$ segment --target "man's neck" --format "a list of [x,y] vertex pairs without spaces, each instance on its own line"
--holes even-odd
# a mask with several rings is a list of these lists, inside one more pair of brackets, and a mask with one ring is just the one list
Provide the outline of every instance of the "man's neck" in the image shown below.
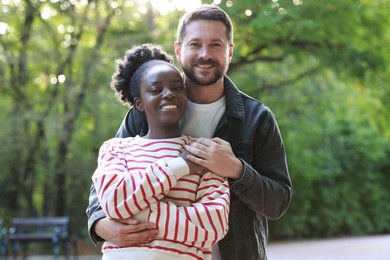
[[191,102],[199,104],[207,104],[212,103],[220,99],[224,96],[224,88],[223,79],[220,80],[216,83],[212,85],[206,86],[200,86],[195,84],[187,79],[185,82],[187,90],[187,97]]

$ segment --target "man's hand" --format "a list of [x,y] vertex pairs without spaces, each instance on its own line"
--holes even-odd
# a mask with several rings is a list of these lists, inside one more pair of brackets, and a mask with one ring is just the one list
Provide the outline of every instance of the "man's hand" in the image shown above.
[[99,220],[95,223],[94,229],[97,235],[107,241],[115,244],[121,247],[131,246],[136,245],[147,242],[157,236],[158,232],[153,223],[145,223],[139,224],[138,221],[130,219],[124,220],[120,222],[116,220],[110,219],[106,217]]
[[183,150],[179,157],[181,157],[185,160],[190,170],[190,173],[203,173],[207,170],[206,168],[195,163],[188,159],[188,156],[192,154],[186,150]]
[[240,160],[235,156],[229,143],[219,138],[214,138],[210,139],[204,138],[199,138],[190,144],[185,146],[185,149],[191,153],[191,154],[187,156],[188,160],[189,160],[211,171],[220,176],[229,178],[235,180],[239,179],[242,175],[243,171],[243,166]]

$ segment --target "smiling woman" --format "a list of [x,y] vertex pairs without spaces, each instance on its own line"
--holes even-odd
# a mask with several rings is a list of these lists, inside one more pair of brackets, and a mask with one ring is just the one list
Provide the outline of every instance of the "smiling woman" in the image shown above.
[[174,10],[189,10],[201,4],[201,0],[185,0],[187,1],[179,0],[139,0],[139,2],[146,5],[150,2],[154,9],[160,12],[160,14],[165,15]]
[[114,138],[107,141],[99,148],[98,165],[92,177],[97,193],[97,197],[106,216],[122,222],[129,218],[144,224],[154,224],[150,230],[138,229],[147,235],[136,243],[120,246],[108,241],[102,245],[103,260],[116,260],[120,259],[133,260],[139,259],[178,260],[186,259],[190,260],[211,259],[211,247],[227,233],[230,197],[227,179],[205,170],[202,166],[190,162],[187,157],[188,153],[184,148],[192,138],[182,134],[180,128],[180,122],[184,115],[187,105],[186,92],[180,71],[173,65],[173,58],[164,51],[161,46],[153,44],[144,44],[129,49],[123,58],[117,61],[111,84],[118,95],[134,105],[132,112],[136,123],[146,119],[148,127],[146,134],[141,134],[126,138]]

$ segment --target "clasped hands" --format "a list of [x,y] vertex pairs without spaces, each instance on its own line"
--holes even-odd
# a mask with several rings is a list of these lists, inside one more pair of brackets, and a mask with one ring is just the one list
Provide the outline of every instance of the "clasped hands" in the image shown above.
[[[206,138],[199,138],[187,143],[181,156],[189,165],[191,172],[201,172],[208,170],[220,176],[236,180],[241,177],[243,170],[243,166],[240,160],[235,156],[229,143],[219,138],[214,138],[210,139]],[[157,237],[158,231],[153,223],[139,223],[135,219],[117,220],[110,219],[106,217],[97,221],[94,228],[95,232],[102,238],[119,246],[131,246],[145,243]]]
[[186,157],[189,162],[189,166],[191,170],[195,170],[195,167],[199,167],[196,169],[202,171],[206,169],[220,176],[236,180],[240,178],[243,171],[243,167],[241,161],[235,156],[229,143],[222,139],[217,137],[210,139],[202,137],[188,143],[185,147],[186,151],[181,155]]

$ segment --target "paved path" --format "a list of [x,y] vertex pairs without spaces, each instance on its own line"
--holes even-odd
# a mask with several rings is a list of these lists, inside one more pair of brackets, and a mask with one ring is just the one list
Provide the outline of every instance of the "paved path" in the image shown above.
[[390,260],[390,235],[379,235],[381,236],[358,237],[320,240],[313,240],[294,242],[290,242],[270,243],[268,247],[268,260]]
[[[357,237],[347,238],[329,239],[286,242],[270,243],[268,247],[268,260],[390,260],[390,235],[377,235],[379,236]],[[30,256],[27,260],[52,260],[53,256]],[[78,260],[101,260],[101,256],[97,255],[95,256],[80,256]],[[69,259],[71,260],[74,258],[70,257]]]

